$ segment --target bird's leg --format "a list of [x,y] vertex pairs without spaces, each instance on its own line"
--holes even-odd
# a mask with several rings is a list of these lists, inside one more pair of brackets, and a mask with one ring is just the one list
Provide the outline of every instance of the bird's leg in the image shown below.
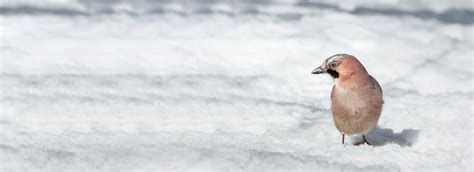
[[342,144],[344,144],[344,139],[345,135],[343,133],[342,135]]
[[365,143],[365,144],[369,145],[373,145],[372,144],[368,142],[365,136],[366,135],[362,135],[363,141],[361,141],[354,144],[357,146],[358,146]]
[[365,136],[366,135],[362,135],[364,142],[369,145],[373,145],[372,144],[368,142]]
[[358,146],[365,143],[365,144],[369,145],[373,145],[369,143],[366,138],[365,135],[362,135],[363,141],[361,141],[354,144],[357,146]]

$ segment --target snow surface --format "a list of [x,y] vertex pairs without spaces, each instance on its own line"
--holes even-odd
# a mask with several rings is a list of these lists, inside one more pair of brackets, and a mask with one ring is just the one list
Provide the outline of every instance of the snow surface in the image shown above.
[[[422,4],[393,1],[387,4],[311,2],[277,3],[266,1],[213,3],[205,1],[170,3],[149,1],[99,1],[78,0],[41,3],[34,1],[5,1],[0,4],[1,62],[0,171],[227,171],[273,171],[277,170],[310,171],[472,171],[473,59],[474,52],[473,33],[473,3],[467,2]],[[384,91],[385,105],[378,127],[367,136],[375,146],[353,146],[361,137],[353,136],[345,146],[340,143],[341,136],[334,126],[330,113],[330,91],[333,80],[328,76],[316,76],[309,73],[326,58],[337,53],[354,54],[380,83]]]

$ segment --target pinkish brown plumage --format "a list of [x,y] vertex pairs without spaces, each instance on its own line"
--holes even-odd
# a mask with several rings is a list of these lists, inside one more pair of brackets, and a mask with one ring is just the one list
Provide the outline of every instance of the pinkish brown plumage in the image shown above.
[[312,71],[313,74],[328,73],[335,79],[335,83],[333,87],[331,96],[332,104],[332,113],[336,128],[342,133],[342,142],[344,145],[344,138],[345,134],[361,134],[363,137],[363,142],[357,143],[358,144],[364,143],[371,144],[366,140],[365,135],[375,128],[381,114],[383,103],[383,95],[381,87],[375,79],[371,76],[368,73],[362,64],[353,56],[345,54],[337,54],[326,59],[321,66]]

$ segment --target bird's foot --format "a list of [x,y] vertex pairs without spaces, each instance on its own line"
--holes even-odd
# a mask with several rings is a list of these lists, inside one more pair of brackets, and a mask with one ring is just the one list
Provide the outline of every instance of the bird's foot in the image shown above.
[[356,143],[353,145],[357,146],[364,145],[362,144],[372,145],[372,144],[366,141],[361,141]]
[[356,143],[354,144],[357,146],[358,146],[362,144],[372,145],[372,144],[368,142],[365,136],[366,135],[362,135],[363,139],[364,140]]

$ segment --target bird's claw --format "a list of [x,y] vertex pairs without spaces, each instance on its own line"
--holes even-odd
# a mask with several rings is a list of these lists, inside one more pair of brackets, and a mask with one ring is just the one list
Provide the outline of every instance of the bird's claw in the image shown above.
[[365,144],[369,145],[369,146],[373,145],[370,143],[365,141],[362,141],[358,142],[353,145],[358,146]]

